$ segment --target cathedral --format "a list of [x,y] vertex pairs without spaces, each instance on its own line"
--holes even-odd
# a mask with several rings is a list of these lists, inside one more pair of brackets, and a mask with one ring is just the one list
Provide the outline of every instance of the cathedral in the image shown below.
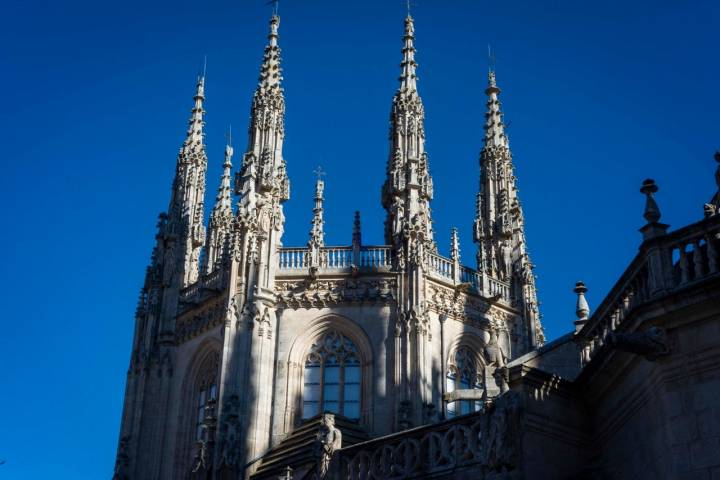
[[226,146],[222,173],[207,224],[205,210],[207,157],[204,134],[205,77],[198,77],[187,135],[180,149],[168,209],[159,216],[155,244],[138,302],[113,479],[319,479],[454,478],[493,479],[630,478],[707,478],[720,472],[720,230],[720,192],[712,197],[698,222],[672,232],[662,223],[653,180],[644,181],[645,222],[639,252],[593,315],[584,296],[587,286],[577,282],[577,319],[568,334],[547,343],[540,320],[534,274],[524,232],[524,219],[494,71],[488,72],[484,139],[478,139],[480,174],[473,233],[477,256],[473,268],[461,264],[457,231],[452,231],[450,257],[439,254],[432,219],[433,184],[425,141],[423,104],[417,87],[414,20],[405,18],[399,85],[392,99],[387,166],[380,199],[386,212],[383,245],[364,245],[359,212],[347,245],[327,246],[324,239],[324,182],[316,180],[312,224],[306,245],[285,246],[283,205],[290,197],[290,181],[283,156],[285,100],[283,91],[278,16],[273,14],[251,109],[247,148],[237,162],[231,145]]

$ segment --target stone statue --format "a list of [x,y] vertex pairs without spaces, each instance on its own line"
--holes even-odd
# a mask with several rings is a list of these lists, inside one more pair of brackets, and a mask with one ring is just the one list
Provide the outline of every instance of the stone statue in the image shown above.
[[505,392],[509,389],[508,384],[506,362],[507,364],[507,357],[503,350],[498,343],[497,331],[493,328],[490,332],[490,339],[484,350],[484,354],[488,367],[492,369],[492,375],[501,393]]
[[326,479],[334,452],[342,447],[342,434],[340,430],[336,428],[334,424],[335,418],[333,414],[324,413],[321,418],[320,428],[317,434],[313,448],[313,452],[316,460],[316,466],[313,478],[316,480]]

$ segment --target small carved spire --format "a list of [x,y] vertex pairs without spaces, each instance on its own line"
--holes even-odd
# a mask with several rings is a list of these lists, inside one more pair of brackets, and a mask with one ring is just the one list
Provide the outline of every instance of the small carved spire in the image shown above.
[[402,71],[400,79],[401,85],[400,90],[413,91],[417,89],[417,77],[416,72],[417,64],[414,58],[415,53],[414,40],[414,22],[412,17],[408,14],[405,20],[405,29],[403,55],[403,60],[401,64]]
[[588,320],[590,311],[589,306],[585,297],[585,294],[588,290],[583,281],[577,281],[573,292],[577,294],[576,311],[576,315],[578,319],[574,322],[576,327],[576,332],[580,330]]
[[661,217],[661,213],[658,205],[653,195],[659,190],[653,179],[645,179],[641,187],[640,192],[646,195],[646,202],[643,217],[649,222],[640,229],[644,239],[645,240],[666,234],[668,225],[659,222]]
[[452,267],[453,279],[455,284],[459,284],[461,281],[461,266],[459,240],[458,234],[458,230],[455,226],[451,230],[451,238],[450,255],[452,262]]
[[280,20],[279,15],[273,15],[270,22],[270,31],[268,37],[269,42],[266,48],[264,57],[260,72],[258,88],[263,91],[279,89],[282,78],[282,70],[280,64],[280,50],[278,46],[278,31]]
[[352,246],[361,246],[361,227],[360,212],[355,210],[354,217],[352,237]]
[[307,245],[311,248],[319,248],[324,246],[324,234],[323,203],[324,199],[323,195],[324,189],[324,183],[322,179],[318,177],[316,184],[313,213],[312,226],[310,233],[310,239]]
[[220,184],[216,198],[216,202],[213,211],[213,215],[226,214],[232,214],[232,201],[231,178],[233,148],[229,143],[225,148],[225,154],[222,174]]
[[450,258],[455,262],[460,262],[460,250],[459,243],[458,230],[455,226],[451,230],[451,237]]
[[495,72],[490,70],[488,74],[488,86],[485,91],[486,95],[488,96],[487,105],[485,129],[485,143],[486,147],[508,147],[509,145],[505,131],[505,126],[503,122],[503,115],[501,111],[501,104],[498,97],[502,90],[497,85]]
[[203,103],[205,99],[204,93],[205,79],[204,75],[198,76],[196,87],[196,92],[193,98],[195,102],[194,106],[192,110],[191,117],[188,123],[189,125],[187,135],[183,145],[183,151],[187,148],[191,148],[199,146],[203,144],[204,136],[203,128],[204,126],[204,120],[203,116],[205,112],[203,108]]

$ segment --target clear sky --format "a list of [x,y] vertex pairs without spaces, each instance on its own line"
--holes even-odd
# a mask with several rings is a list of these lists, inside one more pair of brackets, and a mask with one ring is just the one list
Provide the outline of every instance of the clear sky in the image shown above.
[[[237,166],[244,147],[249,109],[264,45],[270,8],[262,1],[7,1],[3,3],[3,27],[0,31],[0,84],[5,112],[0,118],[2,172],[0,176],[1,248],[7,256],[0,266],[3,306],[0,341],[0,443],[0,479],[109,479],[113,466],[137,296],[152,247],[157,214],[167,207],[177,151],[185,134],[196,73],[207,53],[207,141],[209,157],[208,204],[213,200],[220,173],[226,128],[233,124]],[[553,1],[418,0],[415,11],[420,87],[426,110],[427,147],[435,188],[433,219],[441,253],[448,254],[450,227],[459,226],[464,263],[475,264],[471,234],[481,146],[488,43],[496,50],[498,77],[527,225],[527,237],[536,269],[544,325],[549,340],[570,330],[574,316],[573,282],[584,279],[591,308],[599,303],[638,249],[644,199],[637,191],[644,177],[657,180],[663,221],[678,227],[702,218],[702,205],[714,194],[714,151],[720,147],[718,38],[720,5],[717,1],[608,0],[603,2]],[[285,245],[305,245],[310,225],[314,168],[320,163],[326,171],[326,243],[350,244],[353,210],[362,211],[364,243],[382,243],[381,189],[387,155],[388,114],[399,71],[404,2],[400,0],[326,1],[282,1],[280,33],[287,105],[285,156],[291,181],[291,199],[287,203]]]

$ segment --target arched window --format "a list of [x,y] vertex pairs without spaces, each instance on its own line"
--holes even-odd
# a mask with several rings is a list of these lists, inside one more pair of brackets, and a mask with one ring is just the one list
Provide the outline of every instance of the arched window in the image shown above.
[[[470,389],[482,389],[482,366],[476,362],[476,356],[470,348],[463,346],[456,350],[455,354],[450,359],[446,376],[446,390],[448,393],[461,389],[465,390]],[[481,402],[470,400],[459,400],[447,403],[447,417],[449,418],[481,410]]]
[[204,422],[207,414],[213,414],[216,408],[217,398],[217,383],[219,356],[217,353],[213,353],[204,361],[201,367],[196,381],[194,406],[195,428],[195,440],[206,440]]
[[360,418],[361,374],[360,358],[355,344],[349,339],[340,333],[332,331],[327,333],[313,344],[306,358],[304,368],[303,411],[303,419],[307,419],[326,411],[336,413],[352,419]]

